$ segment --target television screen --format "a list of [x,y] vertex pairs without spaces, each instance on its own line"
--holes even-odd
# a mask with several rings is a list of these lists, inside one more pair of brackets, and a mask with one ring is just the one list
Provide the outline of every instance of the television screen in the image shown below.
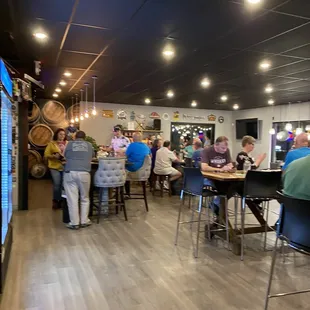
[[250,119],[246,119],[236,120],[236,139],[241,139],[246,135],[252,136],[253,138],[257,139],[259,138],[258,133],[259,135],[259,128],[258,124],[259,122],[257,118],[254,118]]

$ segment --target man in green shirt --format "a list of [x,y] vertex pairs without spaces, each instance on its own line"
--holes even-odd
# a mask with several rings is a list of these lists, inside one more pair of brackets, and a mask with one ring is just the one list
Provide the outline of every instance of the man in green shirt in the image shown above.
[[285,195],[287,195],[297,199],[310,200],[310,155],[306,156],[306,157],[296,160],[289,165],[285,172],[284,177],[283,175],[284,188],[283,190]]

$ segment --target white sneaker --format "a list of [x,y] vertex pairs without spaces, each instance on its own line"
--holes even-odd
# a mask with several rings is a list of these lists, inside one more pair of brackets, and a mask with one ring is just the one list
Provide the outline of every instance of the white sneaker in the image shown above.
[[169,190],[169,186],[168,181],[165,180],[164,183],[164,189]]
[[92,223],[92,222],[89,218],[88,221],[85,223],[80,225],[82,229],[83,228],[87,227],[93,224]]

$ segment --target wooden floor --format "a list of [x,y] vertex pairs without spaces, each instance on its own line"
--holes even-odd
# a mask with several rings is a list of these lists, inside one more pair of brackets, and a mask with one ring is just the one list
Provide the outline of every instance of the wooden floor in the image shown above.
[[[185,227],[181,230],[178,247],[174,247],[174,238],[178,203],[178,197],[169,198],[149,197],[150,211],[147,215],[141,201],[128,201],[129,222],[124,222],[122,217],[111,216],[109,220],[104,220],[80,231],[71,231],[64,227],[61,221],[61,211],[51,211],[49,198],[51,189],[48,182],[30,184],[30,191],[40,193],[38,199],[31,198],[31,211],[14,213],[14,244],[4,292],[1,303],[2,310],[63,310],[115,310],[122,309],[131,310],[174,309],[239,310],[243,309],[254,310],[263,309],[265,293],[271,259],[271,252],[262,252],[262,235],[247,237],[246,261],[240,262],[239,258],[225,249],[222,241],[205,242],[202,233],[199,259],[193,258],[192,238],[189,229]],[[310,287],[310,279],[309,261],[300,255],[289,253],[285,263],[278,261],[273,289],[274,292],[284,291]],[[290,310],[295,309],[310,309],[310,294],[271,300],[270,309]],[[269,233],[269,243],[271,249],[273,233]],[[274,203],[273,210],[279,208]],[[274,215],[271,221],[276,220]]]

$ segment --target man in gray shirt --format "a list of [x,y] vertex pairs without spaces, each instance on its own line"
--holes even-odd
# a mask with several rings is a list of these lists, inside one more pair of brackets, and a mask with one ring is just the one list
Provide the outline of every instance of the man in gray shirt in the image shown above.
[[[79,229],[79,227],[86,227],[92,224],[88,217],[89,211],[89,198],[90,182],[91,160],[93,156],[93,149],[91,144],[85,141],[86,134],[82,131],[78,131],[76,134],[76,140],[68,142],[64,154],[66,161],[64,177],[64,185],[70,217],[70,222],[66,226],[71,229]],[[79,197],[81,202],[80,215],[79,212]]]

